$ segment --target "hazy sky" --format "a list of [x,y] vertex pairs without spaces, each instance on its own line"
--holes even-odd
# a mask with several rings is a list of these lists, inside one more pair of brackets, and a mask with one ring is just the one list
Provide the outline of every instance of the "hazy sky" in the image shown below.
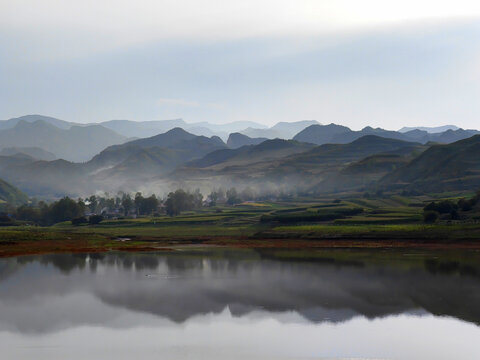
[[357,128],[369,125],[395,129],[405,125],[437,125],[451,123],[468,128],[480,128],[480,1],[405,0],[399,1],[369,0],[144,0],[0,0],[0,119],[35,113],[53,116],[72,121],[89,122],[116,119],[149,120],[182,117],[188,122],[205,121],[220,123],[238,120],[250,120],[268,124],[283,121],[314,119],[324,123],[334,122]]

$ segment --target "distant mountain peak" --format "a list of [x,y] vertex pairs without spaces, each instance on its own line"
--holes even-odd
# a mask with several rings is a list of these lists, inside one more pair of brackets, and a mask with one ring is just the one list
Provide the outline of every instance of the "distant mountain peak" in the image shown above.
[[351,144],[357,144],[355,145],[362,144],[376,143],[387,144],[401,144],[410,143],[407,141],[396,139],[383,137],[378,135],[370,134],[369,135],[365,135],[351,142]]
[[29,122],[30,121],[25,120],[21,119],[23,120],[18,121],[16,125],[15,124],[14,129],[48,129],[52,130],[57,129],[55,130],[59,130],[61,129],[41,119]]
[[6,129],[15,127],[19,122],[34,123],[38,121],[42,121],[48,124],[56,127],[62,129],[69,129],[74,123],[69,122],[52,117],[36,114],[27,115],[3,121],[0,121],[0,129]]
[[458,126],[454,125],[442,125],[444,126],[432,127],[424,127],[420,126],[416,127],[402,127],[399,131],[399,132],[404,133],[414,130],[420,130],[425,131],[432,134],[435,133],[439,133],[444,132],[448,130],[456,130],[460,129]]
[[252,138],[244,134],[236,132],[237,133],[231,133],[228,138],[227,142],[227,146],[234,149],[239,148],[246,145],[255,145],[259,144],[264,141],[268,139],[266,138]]
[[182,128],[180,127],[176,127],[171,129],[165,133],[163,134],[166,135],[186,135],[186,134],[195,136],[194,135],[188,132]]

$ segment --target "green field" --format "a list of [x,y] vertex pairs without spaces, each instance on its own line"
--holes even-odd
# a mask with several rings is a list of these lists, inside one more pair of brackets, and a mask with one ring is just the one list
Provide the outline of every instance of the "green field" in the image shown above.
[[[150,249],[169,247],[185,244],[232,245],[251,247],[287,246],[336,246],[336,241],[347,247],[350,240],[353,247],[372,246],[372,242],[391,244],[392,240],[398,245],[416,243],[470,244],[480,243],[480,222],[475,219],[476,209],[461,220],[455,221],[440,220],[433,224],[423,224],[423,207],[437,196],[404,197],[396,195],[389,197],[374,198],[352,197],[343,200],[319,199],[304,201],[246,203],[234,206],[221,206],[186,212],[174,217],[167,216],[132,218],[107,219],[96,225],[83,224],[76,227],[67,221],[48,227],[33,226],[25,223],[14,226],[0,227],[0,255],[6,256],[11,253],[34,252],[36,248],[46,247],[45,251],[60,251],[77,248],[81,250]],[[460,198],[455,194],[449,194],[449,198]]]

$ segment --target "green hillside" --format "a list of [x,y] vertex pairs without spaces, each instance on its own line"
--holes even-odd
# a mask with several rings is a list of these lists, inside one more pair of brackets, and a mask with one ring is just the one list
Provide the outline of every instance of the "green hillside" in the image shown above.
[[[422,151],[426,148],[420,144],[370,135],[366,136],[348,144],[328,144],[315,147],[311,144],[277,139],[267,141],[255,146],[245,146],[241,148],[216,151],[209,154],[203,158],[192,162],[177,170],[174,174],[180,179],[196,182],[202,181],[206,184],[236,184],[240,186],[251,185],[257,188],[272,188],[280,186],[285,189],[293,189],[297,191],[310,191],[321,193],[333,191],[354,190],[371,184],[381,178],[388,172],[410,160],[411,152]],[[364,159],[370,156],[383,154],[377,158]]]
[[28,197],[21,191],[15,187],[1,179],[0,180],[0,204],[4,203],[8,203],[14,205],[20,205],[25,203],[28,201]]
[[374,154],[385,153],[405,154],[410,152],[421,145],[416,143],[393,139],[372,135],[367,135],[347,144],[327,144],[316,147],[309,151],[292,157],[285,161],[306,166],[310,165],[313,166],[324,163],[333,163],[346,162],[363,158]]
[[480,186],[480,134],[470,138],[446,145],[435,145],[431,147],[419,156],[406,165],[387,175],[380,182],[383,186],[390,187],[403,187],[412,188],[422,191],[442,191],[476,189]]
[[247,145],[237,149],[223,149],[212,152],[200,159],[191,162],[186,166],[204,168],[216,165],[217,168],[225,168],[233,166],[246,165],[283,158],[290,155],[300,153],[311,149],[313,145],[290,140],[276,139],[264,141],[256,145]]

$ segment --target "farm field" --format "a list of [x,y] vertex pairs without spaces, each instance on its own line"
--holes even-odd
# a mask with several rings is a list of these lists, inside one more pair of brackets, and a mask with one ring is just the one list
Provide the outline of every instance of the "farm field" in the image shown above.
[[[107,219],[96,225],[83,224],[75,226],[69,221],[47,227],[33,226],[22,222],[15,226],[0,227],[0,256],[10,256],[23,254],[61,252],[92,252],[117,250],[138,251],[152,251],[173,249],[185,246],[223,246],[257,248],[319,248],[351,248],[441,247],[480,248],[480,222],[475,211],[461,220],[440,220],[431,224],[423,223],[424,206],[432,201],[445,198],[438,194],[429,196],[407,197],[398,195],[387,197],[367,198],[359,196],[346,199],[318,199],[306,201],[245,203],[234,206],[221,206],[186,212],[174,217],[167,216],[132,218]],[[448,199],[458,200],[466,194],[448,194]]]

